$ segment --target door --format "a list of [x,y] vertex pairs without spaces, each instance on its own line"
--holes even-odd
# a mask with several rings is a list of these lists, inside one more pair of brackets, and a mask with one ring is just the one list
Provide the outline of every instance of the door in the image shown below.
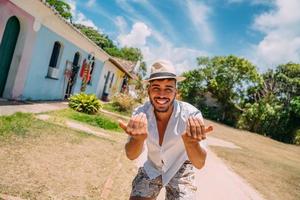
[[16,45],[18,37],[20,30],[20,24],[18,18],[14,16],[8,19],[2,39],[0,46],[0,97],[2,97],[5,86],[7,79],[8,74]]
[[109,90],[108,86],[108,82],[110,77],[110,73],[111,73],[109,70],[106,76],[105,82],[103,90],[102,97],[101,99],[104,101],[107,101],[108,93],[108,88]]
[[73,86],[74,86],[76,82],[76,78],[80,67],[78,66],[80,57],[80,53],[78,52],[76,52],[74,56],[72,64],[71,73],[70,77],[68,78],[68,82],[66,91],[65,95],[65,99],[69,98],[70,96],[73,92]]

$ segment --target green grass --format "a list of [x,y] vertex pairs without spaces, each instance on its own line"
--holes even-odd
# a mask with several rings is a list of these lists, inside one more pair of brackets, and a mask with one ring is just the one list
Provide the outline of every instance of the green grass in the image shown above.
[[10,136],[13,135],[25,136],[28,131],[29,131],[28,127],[32,124],[33,118],[32,114],[23,113],[19,113],[19,112],[9,116],[1,116],[0,119],[0,138],[5,138]]
[[[6,142],[13,141],[15,140],[11,138],[20,139],[33,138],[37,138],[44,134],[46,129],[48,130],[47,133],[49,133],[56,134],[60,132],[61,128],[60,126],[55,125],[51,123],[45,122],[36,118],[35,118],[33,114],[18,112],[14,114],[9,116],[0,116],[0,141],[2,142]],[[77,142],[83,138],[89,137],[93,137],[81,131],[74,131],[75,135],[69,138],[72,138],[71,142]]]
[[130,117],[132,113],[133,112],[127,111],[128,112],[123,111],[119,111],[116,107],[114,107],[112,103],[106,103],[104,104],[103,105],[103,109],[108,111],[116,113],[121,115],[128,116]]
[[102,128],[108,130],[114,131],[121,132],[122,130],[119,126],[117,122],[112,120],[109,118],[101,114],[90,115],[88,114],[77,112],[71,109],[66,109],[62,110],[51,112],[51,114],[57,116],[74,120],[88,124],[94,126]]

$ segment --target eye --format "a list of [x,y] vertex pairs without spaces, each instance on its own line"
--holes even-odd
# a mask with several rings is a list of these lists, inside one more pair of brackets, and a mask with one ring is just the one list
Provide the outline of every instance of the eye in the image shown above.
[[168,87],[165,91],[168,93],[169,93],[173,92],[173,90],[169,88]]
[[153,88],[152,90],[156,92],[159,91],[159,88]]

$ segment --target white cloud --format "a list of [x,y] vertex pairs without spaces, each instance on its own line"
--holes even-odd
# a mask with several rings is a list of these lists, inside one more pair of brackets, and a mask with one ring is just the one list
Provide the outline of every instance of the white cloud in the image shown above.
[[234,4],[245,3],[249,3],[253,5],[269,5],[275,1],[276,0],[249,0],[251,1],[247,0],[227,0],[226,2],[229,4]]
[[88,0],[88,2],[86,4],[87,7],[91,7],[95,6],[96,0]]
[[194,25],[200,37],[204,43],[208,44],[212,44],[215,40],[213,32],[210,26],[208,16],[212,13],[211,8],[206,5],[202,2],[197,1],[193,0],[187,0],[186,3],[188,16]]
[[141,22],[138,22],[134,24],[130,33],[126,35],[119,35],[118,38],[119,41],[122,46],[142,46],[146,44],[146,40],[151,34],[151,32],[148,26],[145,24]]
[[126,19],[125,21],[124,17],[120,16],[117,16],[114,21],[115,24],[121,33],[122,33],[126,32],[128,24],[127,26],[127,24]]
[[[172,43],[157,31],[150,29],[145,23],[139,22],[133,25],[131,30],[128,34],[122,33],[118,36],[119,43],[123,46],[127,45],[129,46],[136,47],[140,48],[143,54],[145,60],[149,67],[155,60],[160,59],[166,59],[171,61],[175,65],[177,73],[180,74],[185,71],[195,68],[197,66],[196,61],[196,57],[203,55],[209,55],[205,52],[185,47],[178,47]],[[147,38],[151,38],[156,41],[155,44],[148,42]]]
[[275,8],[268,12],[263,13],[255,18],[253,28],[265,34],[264,38],[256,45],[253,48],[254,53],[251,54],[256,63],[264,67],[273,67],[279,64],[285,63],[291,61],[296,62],[300,62],[300,14],[299,10],[300,6],[300,0],[276,0],[275,4]]
[[[70,5],[71,9],[71,13],[73,17],[73,22],[76,23],[82,24],[86,26],[92,27],[97,30],[100,31],[100,30],[95,24],[92,20],[88,19],[84,14],[77,10],[76,0],[65,0],[65,2],[66,2]],[[96,1],[90,0],[87,4],[92,3]]]
[[92,20],[86,18],[86,17],[83,13],[79,12],[76,14],[76,18],[74,20],[75,23],[79,23],[80,24],[91,27],[97,30],[98,30],[98,28],[94,23]]

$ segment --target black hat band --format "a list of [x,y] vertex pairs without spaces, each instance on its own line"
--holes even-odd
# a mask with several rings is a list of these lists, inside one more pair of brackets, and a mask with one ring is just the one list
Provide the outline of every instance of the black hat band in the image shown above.
[[163,77],[168,76],[173,78],[174,77],[175,79],[176,75],[175,74],[167,72],[156,72],[158,73],[151,74],[149,78],[150,79],[159,77]]

